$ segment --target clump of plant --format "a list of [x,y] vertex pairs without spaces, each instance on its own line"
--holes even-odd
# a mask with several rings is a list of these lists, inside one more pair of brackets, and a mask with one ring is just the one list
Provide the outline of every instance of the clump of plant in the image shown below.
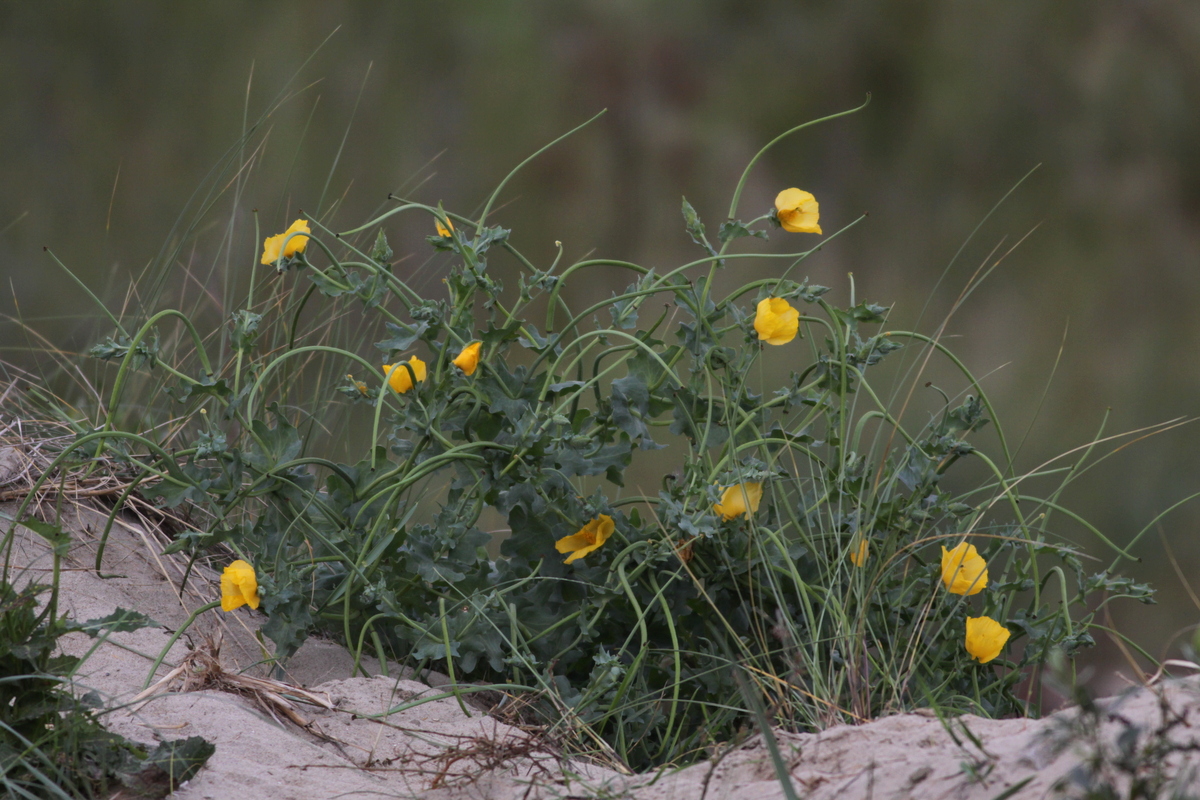
[[1193,800],[1200,796],[1196,789],[1198,776],[1196,754],[1200,748],[1187,733],[1192,727],[1188,712],[1195,698],[1192,690],[1176,685],[1173,693],[1167,685],[1161,683],[1146,690],[1152,692],[1157,708],[1153,718],[1131,719],[1125,708],[1142,689],[1131,689],[1121,696],[1098,702],[1083,685],[1063,686],[1073,697],[1078,710],[1065,716],[1047,734],[1046,744],[1054,756],[1071,749],[1080,761],[1054,787],[1059,796],[1073,800]]
[[[31,583],[19,589],[0,576],[0,785],[7,797],[38,798],[107,797],[122,786],[137,790],[141,797],[164,797],[201,768],[215,748],[200,737],[163,743],[151,753],[102,727],[100,720],[101,698],[93,691],[79,697],[70,681],[82,659],[60,653],[59,640],[64,634],[80,632],[96,637],[153,624],[141,614],[120,609],[107,617],[83,622],[56,615],[56,589]],[[58,527],[30,520],[26,523],[61,547],[68,543],[66,536]],[[49,591],[51,599],[39,608],[39,600]]]
[[[490,216],[503,181],[476,218],[403,197],[366,224],[336,233],[311,214],[266,241],[219,344],[172,308],[117,332],[92,353],[118,365],[103,426],[77,439],[76,453],[115,447],[145,469],[140,491],[171,507],[188,502],[206,515],[174,545],[198,555],[222,544],[250,569],[229,592],[268,616],[263,631],[285,660],[315,627],[334,631],[353,649],[540,696],[546,717],[590,735],[632,766],[684,760],[735,735],[757,703],[775,724],[805,730],[926,705],[999,717],[1026,711],[1015,689],[1057,647],[1070,654],[1086,645],[1097,593],[1149,600],[1149,590],[1102,571],[1090,574],[1051,523],[1078,516],[1061,508],[1058,492],[1083,469],[1084,460],[1018,477],[1006,438],[983,388],[937,336],[887,328],[888,307],[835,296],[796,275],[808,259],[857,220],[822,238],[822,210],[810,192],[785,188],[761,215],[739,217],[746,177],[766,148],[748,165],[714,237],[685,199],[682,224],[697,248],[696,259],[666,270],[601,258],[535,265]],[[393,269],[389,227],[399,215],[425,215],[445,278],[422,292]],[[174,400],[168,424],[125,433],[115,424],[136,372],[156,372]],[[339,407],[367,434],[361,457],[345,462],[326,456],[354,437],[320,432]],[[933,358],[958,371],[956,397],[918,389]],[[606,298],[593,290],[600,272],[628,274],[626,290]],[[742,283],[735,276],[746,263],[777,265],[773,276]],[[319,338],[342,315],[356,315],[344,342]],[[979,465],[957,489],[949,482],[964,463]],[[781,254],[761,243],[776,237],[800,244]],[[1040,498],[1031,487],[1057,476],[1061,485]],[[492,260],[501,260],[516,286],[503,284]],[[671,464],[650,476],[640,464]]]

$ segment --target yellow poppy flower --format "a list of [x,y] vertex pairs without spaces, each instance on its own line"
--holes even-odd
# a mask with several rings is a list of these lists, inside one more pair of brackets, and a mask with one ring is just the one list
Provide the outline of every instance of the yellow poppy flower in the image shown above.
[[435,217],[435,225],[438,235],[444,238],[450,238],[454,229],[452,221],[447,216],[445,225],[443,225],[441,220]]
[[713,511],[727,521],[744,514],[748,519],[758,510],[763,494],[763,487],[761,482],[748,482],[724,488],[720,501],[713,506]]
[[965,648],[973,657],[981,663],[986,663],[996,658],[1000,653],[1011,635],[1010,631],[1005,627],[989,617],[968,617],[966,621]]
[[474,342],[467,345],[452,362],[456,366],[460,368],[467,376],[473,375],[477,368],[480,358],[480,353],[482,342]]
[[970,596],[982,591],[988,584],[988,574],[986,561],[978,553],[975,546],[962,542],[951,550],[942,547],[942,555],[941,570],[943,582],[950,593]]
[[775,201],[777,212],[776,217],[785,231],[799,233],[822,233],[819,223],[819,204],[811,193],[795,188],[788,188],[779,193]]
[[414,374],[417,382],[422,382],[426,379],[427,373],[426,363],[415,355],[407,362],[411,367],[412,371],[404,367],[402,361],[394,364],[386,364],[381,367],[386,376],[390,385],[396,392],[403,394],[413,388],[413,380]]
[[301,219],[294,222],[284,233],[269,237],[264,242],[264,248],[261,263],[265,265],[274,265],[281,256],[281,248],[283,248],[282,257],[290,257],[305,250],[309,237],[300,235],[287,238],[295,233],[311,233],[308,222]]
[[869,542],[864,538],[859,543],[850,553],[849,557],[852,564],[857,567],[863,567],[868,559],[869,555]]
[[797,336],[799,311],[791,306],[785,298],[766,298],[758,303],[754,326],[760,340],[764,340],[770,345],[783,345],[793,340]]
[[255,571],[249,563],[239,559],[226,566],[222,574],[220,583],[222,592],[221,605],[222,610],[228,612],[236,609],[244,605],[248,605],[253,609],[258,609],[260,601]]
[[592,520],[576,533],[558,540],[555,545],[556,549],[559,553],[571,553],[564,563],[571,563],[576,560],[583,557],[602,546],[610,537],[614,531],[615,525],[611,517],[607,515],[602,514]]

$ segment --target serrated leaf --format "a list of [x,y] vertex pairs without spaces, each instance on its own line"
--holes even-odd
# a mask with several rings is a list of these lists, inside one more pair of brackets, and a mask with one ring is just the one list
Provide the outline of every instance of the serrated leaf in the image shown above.
[[313,269],[309,269],[307,273],[308,278],[314,283],[322,294],[328,297],[334,298],[339,297],[347,292],[347,288],[337,282],[323,271]]
[[275,656],[281,663],[291,656],[306,639],[313,620],[307,598],[293,586],[289,585],[262,596],[262,609],[268,616],[268,621],[261,627],[262,634],[272,640],[276,646]]
[[720,225],[718,235],[719,240],[723,245],[735,239],[750,236],[762,239],[766,241],[769,237],[766,231],[760,230],[753,231],[749,229],[739,220],[727,220]]
[[371,253],[371,258],[382,266],[388,267],[393,256],[393,252],[388,243],[386,235],[382,227],[378,232]]
[[65,557],[69,552],[71,540],[70,534],[65,532],[61,526],[33,519],[22,520],[21,525],[45,538],[51,545],[54,554],[60,557]]
[[252,427],[256,440],[247,451],[245,457],[246,463],[261,473],[268,473],[280,464],[291,461],[298,457],[303,447],[303,443],[296,428],[289,423],[273,404],[271,411],[276,419],[276,425],[269,429],[265,421],[258,419],[252,420]]
[[425,321],[419,321],[411,325],[399,325],[390,322],[385,323],[385,327],[391,338],[375,343],[376,348],[385,352],[408,350],[429,328],[429,323]]
[[201,737],[196,736],[185,739],[168,741],[160,744],[139,764],[137,773],[123,775],[127,787],[143,798],[163,798],[179,789],[183,783],[195,776],[215,751],[215,746]]
[[666,446],[654,442],[649,429],[648,422],[650,418],[650,397],[648,387],[640,376],[632,374],[613,382],[611,397],[613,420],[618,427],[639,443],[639,447],[644,450],[659,449]]
[[106,616],[72,624],[72,629],[95,637],[102,633],[128,632],[148,627],[162,627],[155,620],[148,616],[139,612],[118,607],[115,611]]
[[693,206],[683,196],[682,203],[682,212],[685,222],[685,227],[689,235],[695,243],[701,246],[711,255],[717,255],[716,251],[707,240],[705,228]]
[[937,461],[926,454],[918,446],[914,445],[907,449],[902,467],[896,472],[896,476],[907,489],[911,491],[917,487],[932,482],[936,482],[937,477],[936,473]]

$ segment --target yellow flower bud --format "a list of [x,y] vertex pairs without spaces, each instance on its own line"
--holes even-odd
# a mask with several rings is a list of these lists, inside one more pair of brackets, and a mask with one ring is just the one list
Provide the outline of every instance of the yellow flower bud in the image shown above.
[[776,217],[785,231],[822,234],[819,222],[819,204],[811,193],[795,188],[788,188],[779,193],[775,202],[777,210]]
[[857,546],[853,548],[849,554],[849,558],[852,564],[856,567],[863,567],[868,559],[869,555],[869,543],[865,538],[860,540]]
[[996,658],[1001,652],[1011,635],[1010,631],[1005,627],[989,617],[968,617],[966,621],[965,647],[970,654],[981,663],[986,663]]
[[758,303],[754,326],[760,339],[772,345],[783,345],[793,340],[797,334],[799,311],[791,306],[786,299],[778,298],[766,298]]
[[427,373],[426,363],[415,355],[407,362],[411,367],[411,371],[400,362],[393,364],[384,364],[382,368],[392,389],[402,394],[413,388],[413,379],[414,375],[417,382],[422,382],[426,379]]
[[473,375],[479,364],[482,342],[474,342],[467,345],[452,362],[456,366],[460,368],[467,376]]
[[725,488],[719,502],[713,506],[713,511],[727,521],[741,515],[749,518],[758,510],[763,494],[763,486],[761,482],[748,482]]
[[221,604],[222,610],[228,612],[236,609],[244,605],[248,605],[253,609],[258,609],[260,601],[255,571],[249,563],[239,559],[226,566],[222,574],[220,583],[222,595]]

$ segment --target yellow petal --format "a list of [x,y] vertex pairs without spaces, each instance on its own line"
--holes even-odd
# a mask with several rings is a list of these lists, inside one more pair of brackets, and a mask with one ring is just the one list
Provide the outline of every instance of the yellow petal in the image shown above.
[[307,234],[311,233],[308,222],[302,219],[295,221],[284,233],[269,237],[264,242],[264,249],[261,264],[270,265],[278,261],[281,256],[281,247],[283,257],[290,257],[298,253],[303,252],[307,245],[309,236],[292,234]]
[[798,211],[781,212],[778,216],[782,228],[786,231],[796,233],[812,233],[821,234],[822,231],[818,223],[819,216],[817,212]]
[[776,209],[780,212],[792,210],[796,208],[806,199],[811,199],[814,197],[809,193],[794,187],[781,191],[777,196],[775,202]]
[[856,548],[850,552],[849,557],[852,564],[857,567],[863,567],[868,559],[869,555],[869,545],[867,539],[861,540]]
[[460,368],[467,376],[473,375],[478,366],[482,342],[474,342],[466,346],[452,362],[456,366]]
[[965,647],[970,654],[981,663],[986,663],[996,658],[1001,652],[1011,635],[1010,631],[1005,627],[989,617],[968,617],[966,621]]
[[720,501],[713,506],[713,511],[727,521],[743,514],[748,518],[758,511],[763,492],[762,482],[748,482],[728,487],[723,491]]
[[284,236],[287,240],[283,252],[284,257],[290,257],[305,250],[310,237],[303,235],[292,235],[295,234],[309,234],[311,231],[308,222],[302,219],[297,220],[285,231]]
[[445,225],[443,225],[441,220],[435,217],[435,227],[439,236],[446,238],[450,238],[454,228],[452,221],[447,216]]
[[978,553],[974,545],[962,542],[951,550],[942,547],[942,555],[941,570],[943,583],[951,593],[970,596],[982,591],[988,584],[988,574],[986,561]]
[[388,383],[396,392],[403,394],[413,388],[413,377],[415,376],[417,382],[423,382],[427,376],[426,362],[413,355],[407,363],[411,367],[411,371],[400,362],[393,364],[386,364],[382,366],[383,371],[387,377]]
[[780,345],[788,343],[797,336],[799,311],[791,306],[785,298],[766,298],[758,303],[756,316],[754,325],[760,339],[772,345]]
[[555,544],[556,550],[560,553],[571,553],[586,548],[595,546],[595,536],[582,530],[580,532],[558,539]]
[[264,241],[264,248],[261,263],[265,265],[273,265],[279,258],[281,248],[284,237],[283,234],[267,237]]

